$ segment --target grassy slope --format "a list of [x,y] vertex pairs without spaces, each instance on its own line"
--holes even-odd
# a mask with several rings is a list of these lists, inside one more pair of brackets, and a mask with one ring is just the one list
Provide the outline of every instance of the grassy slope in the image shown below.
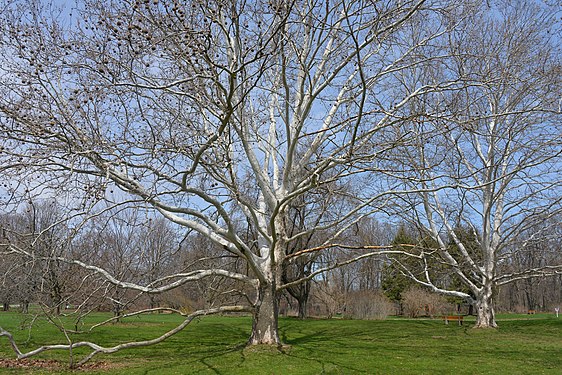
[[[445,326],[440,320],[417,320],[395,319],[383,321],[321,320],[300,321],[293,319],[281,319],[280,328],[282,339],[288,344],[283,353],[265,348],[244,348],[243,343],[248,336],[251,323],[248,317],[209,317],[193,323],[186,330],[157,346],[128,350],[109,356],[97,356],[94,361],[110,361],[115,367],[109,370],[86,372],[90,374],[188,374],[194,373],[225,374],[351,374],[355,373],[384,374],[558,374],[562,372],[562,320],[546,315],[500,317],[500,328],[496,330],[477,330],[452,324]],[[171,327],[179,318],[168,315],[153,315],[102,328],[88,338],[108,344],[130,339],[143,339],[155,337],[162,332],[163,327]],[[29,349],[39,344],[61,342],[59,334],[45,323],[39,322],[32,336]],[[15,331],[19,342],[25,341],[28,332],[15,329],[22,320],[17,314],[0,312],[0,325]],[[0,358],[13,357],[4,338],[0,338]],[[0,368],[0,373],[56,373],[43,370],[10,370]],[[67,352],[41,354],[41,358],[67,360]]]

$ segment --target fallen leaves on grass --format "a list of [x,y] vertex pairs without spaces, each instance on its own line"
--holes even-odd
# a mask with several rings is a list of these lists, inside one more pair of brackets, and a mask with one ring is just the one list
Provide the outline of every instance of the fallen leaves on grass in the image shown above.
[[[0,358],[0,368],[8,368],[31,369],[40,369],[38,368],[53,370],[62,369],[68,366],[67,364],[54,360],[30,359],[23,359],[19,360],[15,359],[4,359]],[[111,363],[103,362],[93,362],[85,364],[78,369],[83,370],[91,370],[108,369],[112,367]]]

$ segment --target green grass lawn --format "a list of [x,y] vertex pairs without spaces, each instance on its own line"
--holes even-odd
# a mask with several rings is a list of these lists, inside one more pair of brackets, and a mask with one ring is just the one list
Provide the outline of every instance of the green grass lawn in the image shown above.
[[[280,352],[266,348],[244,348],[243,344],[249,335],[251,321],[249,317],[207,317],[194,322],[179,334],[156,346],[126,350],[112,355],[94,357],[93,362],[105,362],[108,368],[83,370],[73,373],[103,374],[362,374],[562,374],[562,318],[557,319],[552,315],[499,315],[500,328],[496,330],[472,330],[470,322],[461,327],[455,324],[444,325],[441,320],[417,319],[391,319],[384,321],[332,320],[313,320],[301,321],[285,317],[280,320],[280,333],[287,346]],[[123,323],[107,325],[84,337],[105,344],[113,344],[126,340],[154,338],[179,321],[178,317],[162,314],[128,319]],[[34,327],[28,344],[21,347],[28,350],[41,344],[65,342],[62,336],[44,321],[38,321]],[[0,312],[0,325],[13,331],[20,344],[28,340],[28,331],[19,329],[23,317],[15,313]],[[0,368],[1,374],[59,374],[62,370]],[[0,336],[0,358],[14,358],[7,340]],[[40,354],[39,359],[68,360],[68,352],[51,352]],[[101,319],[107,316],[100,314],[90,319]]]

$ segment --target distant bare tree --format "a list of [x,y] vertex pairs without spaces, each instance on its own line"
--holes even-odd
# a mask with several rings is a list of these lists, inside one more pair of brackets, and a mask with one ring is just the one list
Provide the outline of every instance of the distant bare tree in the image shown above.
[[[23,311],[27,313],[27,308],[30,302],[39,302],[44,303],[50,307],[54,314],[58,315],[67,303],[68,296],[73,292],[74,286],[73,274],[68,264],[57,259],[70,255],[71,243],[71,233],[66,226],[66,221],[59,206],[54,199],[30,201],[24,206],[23,212],[7,215],[3,219],[0,225],[4,235],[3,241],[5,250],[6,264],[8,268],[4,277],[9,277],[14,290],[12,296],[21,306]],[[25,255],[24,258],[16,256],[18,252]]]
[[[561,274],[555,275],[551,272],[545,272],[545,277],[524,277],[528,270],[539,269],[562,263],[562,227],[559,216],[554,216],[518,234],[518,240],[513,247],[505,249],[498,266],[499,272],[506,274],[518,274],[522,276],[517,278],[513,283],[502,284],[500,291],[502,299],[501,306],[505,310],[510,311],[525,312],[532,310],[539,310],[546,311],[551,310],[562,302],[562,295],[560,285]],[[524,246],[516,246],[520,244]]]
[[[404,86],[410,90],[448,75],[464,85],[453,90],[431,94],[414,102],[404,113],[412,118],[401,131],[410,136],[411,144],[396,150],[394,162],[405,171],[400,175],[392,175],[390,179],[404,185],[406,190],[419,189],[415,194],[405,194],[398,197],[396,213],[433,239],[435,246],[420,251],[426,268],[421,273],[405,272],[413,279],[437,292],[466,299],[475,306],[477,315],[476,327],[496,327],[494,301],[498,287],[517,280],[561,273],[560,257],[550,257],[546,262],[547,247],[534,245],[549,242],[550,234],[541,223],[560,224],[550,220],[560,214],[562,199],[561,151],[562,139],[560,100],[562,69],[558,39],[551,37],[559,25],[560,10],[536,3],[499,1],[484,7],[465,20],[443,43],[442,47],[432,46],[450,57],[430,68],[414,69],[404,76]],[[458,290],[454,284],[439,283],[433,276],[435,267],[444,268],[470,292]],[[532,260],[523,268],[511,271],[502,265],[513,264],[527,254]],[[469,228],[470,236],[459,236],[459,227]]]

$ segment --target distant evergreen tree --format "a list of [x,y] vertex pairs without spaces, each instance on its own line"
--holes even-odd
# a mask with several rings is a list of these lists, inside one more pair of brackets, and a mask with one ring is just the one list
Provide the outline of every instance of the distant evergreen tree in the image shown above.
[[[404,275],[398,262],[408,262],[408,265],[412,265],[413,259],[406,256],[392,256],[389,263],[388,263],[383,267],[382,274],[381,286],[385,295],[391,300],[398,303],[401,303],[402,298],[401,293],[415,283],[412,279]],[[392,242],[393,250],[408,251],[414,251],[415,247],[413,246],[402,246],[405,245],[416,245],[417,241],[409,232],[405,225],[401,224]]]

